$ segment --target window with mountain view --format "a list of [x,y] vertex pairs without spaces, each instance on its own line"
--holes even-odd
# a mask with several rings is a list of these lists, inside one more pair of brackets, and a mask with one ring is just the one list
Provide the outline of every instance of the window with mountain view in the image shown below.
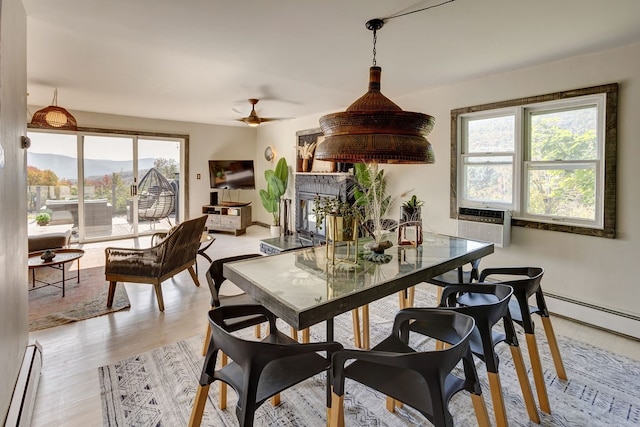
[[603,86],[466,108],[452,111],[452,154],[452,179],[456,181],[452,188],[452,207],[483,207],[511,210],[514,225],[608,237],[615,237],[615,179],[617,84]]

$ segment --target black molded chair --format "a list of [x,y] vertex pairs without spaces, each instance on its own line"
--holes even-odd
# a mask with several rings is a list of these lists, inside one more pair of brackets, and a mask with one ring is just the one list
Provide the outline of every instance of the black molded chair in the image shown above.
[[[562,360],[553,328],[540,283],[545,269],[538,267],[508,267],[506,268],[489,268],[482,270],[479,279],[481,283],[492,276],[497,282],[511,286],[514,290],[514,294],[509,306],[513,321],[523,327],[531,363],[534,380],[541,410],[547,413],[551,412],[534,330],[534,323],[530,314],[539,314],[541,318],[557,374],[560,379],[567,380],[567,375]],[[535,294],[536,306],[529,306],[529,298]]]
[[440,299],[442,294],[442,288],[450,285],[461,284],[468,284],[478,280],[479,278],[479,267],[481,259],[478,259],[470,262],[471,269],[466,270],[462,267],[446,272],[440,275],[427,280],[427,283],[439,286],[437,293],[438,300]]
[[[208,283],[211,295],[211,309],[224,305],[234,305],[257,304],[257,302],[250,296],[244,293],[237,295],[220,297],[219,293],[222,285],[227,279],[224,277],[223,270],[225,263],[243,260],[262,256],[259,254],[245,254],[218,259],[212,262],[206,274],[206,278]],[[226,325],[227,330],[231,332],[251,326],[256,326],[256,338],[260,338],[260,325],[264,320],[257,321],[255,318],[239,319],[235,319]],[[203,348],[203,355],[206,355],[211,329],[208,323]]]
[[[395,399],[414,408],[437,426],[453,426],[453,420],[448,408],[448,402],[453,395],[462,390],[470,391],[478,421],[481,426],[490,425],[487,410],[482,394],[469,345],[469,339],[474,328],[475,323],[472,317],[447,309],[431,308],[413,308],[399,311],[395,318],[392,334],[369,351],[355,350],[343,350],[333,354],[331,371],[333,380],[333,387],[331,417],[331,427],[344,426],[344,388],[345,378],[349,378],[388,395],[392,400],[387,402],[387,407],[391,412],[395,409]],[[446,331],[452,344],[449,348],[437,351],[417,351],[409,345],[410,325],[419,325],[424,323],[437,325],[441,331]],[[459,378],[451,373],[454,368],[462,359],[465,378]],[[356,359],[346,367],[346,361]]]
[[[220,297],[219,293],[222,285],[227,279],[224,277],[223,270],[225,263],[243,260],[262,256],[259,254],[245,254],[218,259],[212,262],[206,274],[206,278],[208,283],[211,295],[211,309],[225,305],[257,305],[258,303],[250,296],[244,293],[237,295]],[[261,333],[261,324],[267,320],[261,315],[253,315],[228,320],[224,325],[225,329],[229,332],[237,331],[248,327],[255,326],[255,337],[260,339]],[[219,409],[225,409],[227,400],[227,391],[226,384],[221,382],[219,392]],[[206,357],[211,335],[211,326],[207,321],[207,328],[202,350],[202,354]],[[223,353],[221,357],[221,365],[224,366],[228,363],[228,359],[227,355]]]
[[[238,395],[236,414],[241,427],[253,426],[254,412],[264,401],[286,389],[329,368],[331,360],[316,353],[325,351],[332,352],[343,349],[341,344],[332,342],[301,344],[277,330],[275,316],[261,305],[225,305],[210,311],[209,316],[212,333],[191,415],[189,426],[200,426],[210,384],[217,380],[224,382],[233,388]],[[269,324],[269,334],[261,341],[248,341],[233,335],[226,330],[226,324],[233,319],[243,318],[249,316],[262,316]],[[227,353],[233,362],[219,369],[215,369],[218,352]]]
[[[540,423],[539,417],[523,358],[509,311],[509,303],[514,290],[510,286],[499,284],[451,285],[444,287],[440,307],[450,307],[457,312],[465,314],[474,318],[476,327],[470,338],[470,348],[477,357],[484,361],[486,365],[496,421],[498,426],[504,426],[508,425],[507,417],[499,374],[499,360],[494,348],[498,344],[505,341],[509,346],[529,417],[534,423]],[[448,341],[447,335],[441,336],[437,326],[422,322],[419,324],[411,325],[410,329],[435,337],[443,341]],[[505,333],[495,331],[493,326],[502,319]]]

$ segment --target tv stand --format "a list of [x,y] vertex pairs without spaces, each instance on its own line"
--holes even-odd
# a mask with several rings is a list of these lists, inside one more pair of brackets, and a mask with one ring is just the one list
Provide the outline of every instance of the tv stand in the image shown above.
[[246,234],[246,228],[252,224],[252,216],[251,207],[248,203],[241,206],[209,205],[202,206],[202,213],[207,215],[206,227],[210,231],[232,232],[236,235]]

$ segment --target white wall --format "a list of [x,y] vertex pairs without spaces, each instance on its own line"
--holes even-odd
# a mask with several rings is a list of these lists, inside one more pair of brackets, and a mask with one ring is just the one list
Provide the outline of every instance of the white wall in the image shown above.
[[[582,56],[439,88],[393,100],[405,110],[423,112],[437,117],[435,129],[428,138],[435,148],[436,165],[395,165],[386,167],[392,192],[396,194],[414,188],[416,195],[427,202],[422,212],[426,225],[438,233],[455,234],[457,223],[449,218],[450,128],[450,113],[452,109],[615,82],[619,83],[618,128],[617,239],[609,239],[513,227],[511,245],[484,259],[481,266],[543,266],[546,270],[542,288],[548,292],[598,306],[640,317],[636,294],[636,263],[640,258],[640,224],[638,220],[640,209],[640,168],[636,164],[640,158],[640,119],[640,43],[587,56]],[[258,133],[258,147],[274,144],[282,153],[286,153],[289,164],[294,160],[295,131],[318,126],[318,116],[279,123],[277,127],[267,126],[261,127]],[[615,318],[616,324],[601,325],[632,335],[638,335],[638,330],[630,331],[622,318]],[[554,304],[554,311],[574,316],[573,308]]]
[[27,308],[27,222],[25,218],[26,208],[26,151],[21,148],[20,136],[26,135],[26,14],[20,0],[5,0],[0,3],[0,199],[0,269],[2,276],[0,283],[0,418],[4,423],[28,339]]

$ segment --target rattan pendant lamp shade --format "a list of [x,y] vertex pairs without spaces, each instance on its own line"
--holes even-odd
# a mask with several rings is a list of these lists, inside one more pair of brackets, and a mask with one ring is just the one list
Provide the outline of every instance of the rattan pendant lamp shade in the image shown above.
[[374,32],[374,66],[370,67],[369,86],[368,91],[343,112],[329,114],[321,117],[319,123],[326,140],[317,146],[314,157],[320,160],[351,163],[373,162],[380,163],[434,163],[435,159],[433,148],[426,138],[435,125],[435,117],[426,114],[404,111],[380,92],[381,67],[375,66],[375,49],[376,31],[382,27],[385,21],[378,19],[367,21],[367,28]]
[[77,130],[77,121],[67,110],[57,105],[57,89],[55,89],[52,105],[37,111],[33,115],[31,122],[32,127],[61,130],[70,130],[74,131]]

